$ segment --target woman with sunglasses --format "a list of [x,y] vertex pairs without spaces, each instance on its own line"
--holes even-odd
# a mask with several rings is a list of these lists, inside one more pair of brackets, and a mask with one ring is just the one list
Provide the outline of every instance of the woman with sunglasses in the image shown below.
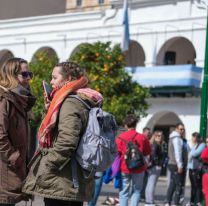
[[18,78],[21,85],[27,89],[31,90],[30,89],[30,87],[29,83],[33,76],[33,74],[30,70],[29,72],[28,63],[26,60],[22,59],[20,59],[21,72],[19,73]]
[[0,70],[0,178],[0,205],[3,206],[9,205],[14,206],[18,202],[25,199],[25,195],[22,194],[21,191],[22,184],[26,176],[26,160],[28,141],[28,135],[27,112],[31,109],[35,102],[36,98],[31,94],[29,90],[24,87],[22,83],[22,73],[24,70],[21,66],[23,60],[19,58],[12,58],[7,60]]
[[151,152],[148,170],[147,169],[148,174],[147,185],[146,184],[145,195],[145,206],[155,206],[154,197],[155,190],[157,182],[161,172],[164,158],[164,154],[162,149],[163,147],[163,132],[159,130],[156,131],[155,130],[150,140],[151,148],[152,149]]
[[[71,95],[77,95],[93,107],[100,104],[103,99],[101,94],[92,89],[88,88],[88,80],[83,71],[76,63],[70,62],[63,62],[56,65],[53,70],[51,83],[53,90],[50,96],[51,101],[45,117],[42,122],[38,132],[39,148],[32,160],[29,174],[23,187],[23,191],[28,194],[38,195],[44,197],[45,206],[82,206],[84,201],[90,201],[92,197],[94,189],[94,177],[87,179],[84,177],[83,170],[74,160],[75,151],[78,145],[80,138],[85,130],[87,123],[89,111],[81,101]],[[74,175],[74,169],[76,169],[76,175]]]
[[[18,75],[18,79],[20,84],[26,89],[30,91],[30,80],[32,79],[33,75],[33,74],[30,70],[29,72],[28,62],[26,60],[22,59],[20,59],[20,63],[21,71]],[[35,151],[36,142],[36,138],[32,137],[30,127],[28,122],[28,145],[27,158],[27,162],[29,162],[33,155]],[[29,121],[33,119],[34,115],[32,111],[28,111],[28,121]]]

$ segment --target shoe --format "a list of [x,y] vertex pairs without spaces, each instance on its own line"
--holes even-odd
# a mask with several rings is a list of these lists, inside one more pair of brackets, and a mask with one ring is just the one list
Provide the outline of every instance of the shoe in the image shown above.
[[156,204],[152,203],[145,203],[144,206],[156,206]]
[[181,206],[182,204],[183,206],[184,201],[184,197],[181,197],[179,202]]
[[165,203],[164,206],[170,206],[170,203]]
[[106,199],[102,204],[105,205],[117,205],[118,206],[119,204],[119,199],[118,198],[108,197]]
[[114,198],[116,204],[119,204],[119,198]]
[[111,203],[109,199],[109,197],[105,198],[107,199],[101,204],[104,205],[111,205]]
[[194,203],[190,202],[189,202],[185,205],[188,206],[194,206]]

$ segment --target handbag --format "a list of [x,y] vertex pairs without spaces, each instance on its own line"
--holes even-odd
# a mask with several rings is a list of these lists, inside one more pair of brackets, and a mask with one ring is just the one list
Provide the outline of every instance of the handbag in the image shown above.
[[[193,169],[194,169],[201,172],[202,171],[203,163],[201,159],[201,156],[200,155],[196,157],[193,157]],[[200,144],[198,144],[196,148],[197,149]]]
[[116,174],[120,172],[121,161],[121,157],[120,153],[117,153],[115,158],[112,164],[111,169],[112,171],[111,176],[113,179],[116,175]]
[[193,158],[193,169],[196,169],[197,171],[201,171],[203,166],[203,162],[201,160],[200,156],[198,157]]

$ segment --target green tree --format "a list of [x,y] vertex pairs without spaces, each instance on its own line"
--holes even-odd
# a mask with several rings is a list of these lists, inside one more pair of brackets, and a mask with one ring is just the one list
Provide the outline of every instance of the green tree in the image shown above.
[[32,126],[36,128],[39,124],[43,116],[44,112],[44,99],[43,90],[42,81],[45,80],[50,83],[52,70],[55,65],[58,61],[58,58],[54,56],[55,57],[50,58],[48,57],[48,53],[46,52],[40,52],[35,55],[35,59],[33,63],[32,61],[30,64],[30,70],[33,72],[34,76],[32,80],[31,81],[31,88],[32,92],[37,98],[35,106],[33,107],[34,119],[32,122]]
[[132,81],[132,77],[124,70],[125,64],[124,56],[121,50],[119,44],[112,47],[110,42],[105,43],[97,42],[93,44],[84,44],[80,46],[79,51],[72,56],[70,60],[77,62],[82,68],[85,68],[87,73],[90,80],[91,87],[100,92],[101,92],[104,97],[104,102],[103,106],[104,110],[108,111],[115,115],[117,120],[118,124],[121,124],[123,119],[127,113],[134,113],[140,116],[144,116],[148,106],[146,99],[149,95],[148,89],[144,88],[140,85]]

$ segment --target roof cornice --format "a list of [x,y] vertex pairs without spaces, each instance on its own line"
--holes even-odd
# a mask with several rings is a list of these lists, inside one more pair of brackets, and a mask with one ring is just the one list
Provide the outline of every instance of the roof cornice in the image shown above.
[[[129,7],[133,9],[134,8],[145,7],[161,5],[172,4],[177,4],[178,1],[185,1],[183,0],[129,0]],[[123,1],[119,0],[109,0],[111,4],[112,4],[114,8],[119,8],[123,6]]]

